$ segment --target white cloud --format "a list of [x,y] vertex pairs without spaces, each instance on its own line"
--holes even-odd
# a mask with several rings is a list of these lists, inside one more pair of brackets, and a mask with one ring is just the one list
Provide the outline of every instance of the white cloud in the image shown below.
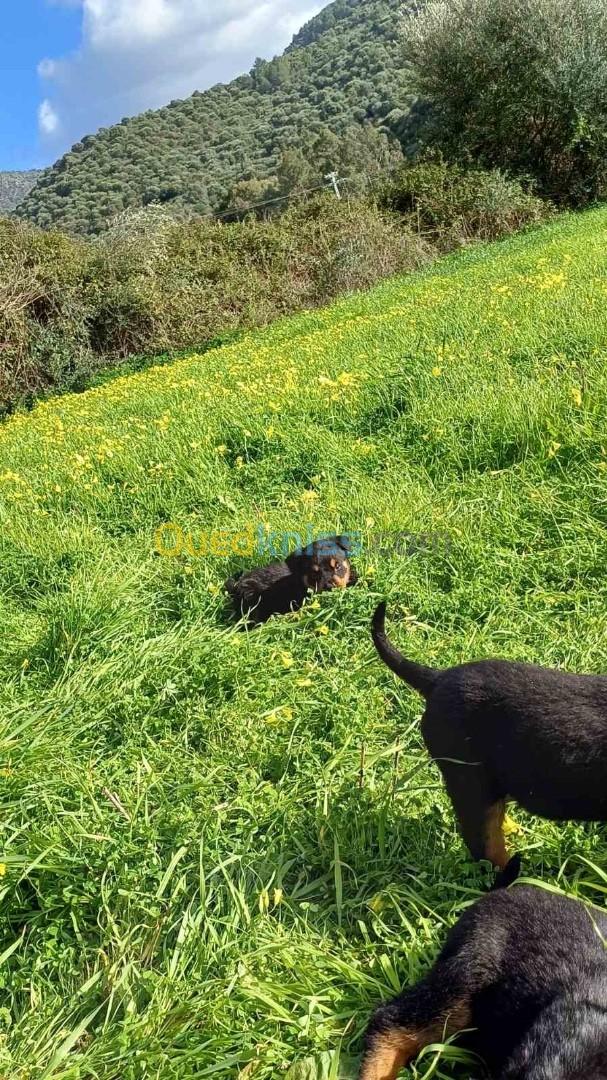
[[44,99],[40,105],[38,111],[38,122],[41,133],[46,136],[50,136],[56,133],[59,128],[59,117],[52,104],[48,99]]
[[[84,135],[146,109],[156,108],[249,70],[257,55],[268,58],[282,51],[300,26],[325,6],[327,0],[76,0],[83,12],[81,45],[74,54],[61,58],[44,58],[37,70],[45,86],[45,99],[39,109],[40,127],[47,137],[55,135],[54,148],[57,154]],[[50,0],[65,3],[69,0]]]
[[38,75],[43,79],[52,79],[56,71],[56,66],[55,61],[46,58],[39,62],[37,69]]
[[169,0],[84,0],[84,26],[85,34],[93,48],[104,48],[111,45],[120,48],[133,44],[137,47],[146,42],[162,39],[174,29],[179,20],[178,5]]

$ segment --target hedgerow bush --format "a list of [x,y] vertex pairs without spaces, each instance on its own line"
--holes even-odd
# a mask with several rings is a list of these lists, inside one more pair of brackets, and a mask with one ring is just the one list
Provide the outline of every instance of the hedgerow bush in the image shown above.
[[84,388],[99,369],[121,363],[129,356],[177,352],[194,346],[198,349],[232,331],[264,325],[281,316],[320,305],[341,294],[366,288],[385,276],[418,269],[438,254],[474,237],[493,238],[546,216],[546,206],[500,175],[469,174],[438,164],[402,171],[379,198],[342,200],[327,195],[294,205],[278,217],[263,221],[251,217],[228,225],[206,218],[178,221],[158,206],[123,213],[99,238],[81,239],[42,230],[17,220],[0,220],[0,410],[5,411],[45,393]]
[[379,190],[379,202],[387,209],[404,215],[417,224],[418,231],[441,250],[446,251],[472,240],[490,241],[541,221],[553,213],[553,208],[524,187],[518,180],[509,178],[499,170],[485,171],[429,159],[398,169]]
[[69,238],[57,232],[46,232],[10,219],[0,219],[0,407],[6,405],[31,392],[40,392],[48,388],[72,385],[73,376],[90,372],[93,359],[87,326],[90,304],[86,287],[88,274],[89,248],[86,242]]
[[319,304],[342,292],[366,287],[387,274],[416,269],[432,255],[427,245],[400,221],[365,202],[341,203],[321,198],[267,222],[251,219],[227,225],[207,219],[178,222],[156,207],[124,214],[99,238],[84,241],[8,219],[0,222],[0,408],[5,410],[17,402],[50,390],[78,389],[101,367],[137,353],[154,353],[203,345],[226,331],[265,324],[281,315]]

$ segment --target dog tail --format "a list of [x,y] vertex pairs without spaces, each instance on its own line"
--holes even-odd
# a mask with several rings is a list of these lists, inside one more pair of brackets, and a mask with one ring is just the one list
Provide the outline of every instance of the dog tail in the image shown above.
[[522,865],[521,856],[517,852],[509,861],[503,870],[498,873],[492,886],[490,891],[494,891],[507,888],[516,881],[520,874]]
[[419,692],[426,697],[431,693],[440,672],[408,660],[396,650],[387,637],[385,630],[385,623],[386,603],[382,602],[375,611],[372,621],[372,635],[375,646],[380,657],[389,668],[402,679]]

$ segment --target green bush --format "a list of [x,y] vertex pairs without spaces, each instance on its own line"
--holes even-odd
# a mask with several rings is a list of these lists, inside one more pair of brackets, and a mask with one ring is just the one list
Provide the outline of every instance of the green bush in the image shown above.
[[449,250],[472,239],[490,241],[543,220],[553,212],[551,205],[524,189],[520,182],[507,178],[500,170],[485,171],[447,164],[440,160],[428,160],[415,165],[401,167],[378,191],[378,201],[384,208],[407,216],[416,226],[419,231],[442,250]]
[[402,171],[382,194],[383,204],[371,199],[336,200],[332,194],[296,203],[279,216],[224,224],[207,218],[179,221],[157,206],[122,213],[101,236],[86,240],[43,231],[15,220],[0,221],[0,411],[45,393],[82,388],[104,368],[120,364],[133,355],[153,356],[195,348],[199,350],[224,334],[264,325],[281,316],[320,305],[344,293],[364,289],[388,275],[416,270],[435,255],[476,237],[487,239],[509,232],[546,214],[544,205],[498,174],[469,173],[435,164]]
[[13,220],[0,220],[0,409],[4,410],[43,393],[82,387],[102,366],[114,364],[133,354],[154,354],[202,346],[228,331],[267,324],[279,316],[317,305],[345,291],[364,288],[388,274],[415,269],[430,258],[429,246],[397,219],[364,202],[339,203],[330,195],[288,210],[282,217],[268,221],[250,219],[227,226],[205,218],[180,223],[157,207],[124,213],[104,234],[92,240],[75,239]]
[[5,407],[16,400],[49,388],[69,385],[73,373],[92,370],[92,357],[88,333],[89,303],[85,284],[88,257],[88,244],[54,232],[45,232],[14,220],[0,219],[0,406]]
[[427,141],[442,148],[449,158],[472,160],[485,167],[499,167],[516,174],[534,176],[541,193],[561,202],[585,203],[605,194],[607,183],[607,9],[606,0],[429,0],[420,15],[407,20],[404,49],[417,92],[431,107],[431,122],[425,133]]

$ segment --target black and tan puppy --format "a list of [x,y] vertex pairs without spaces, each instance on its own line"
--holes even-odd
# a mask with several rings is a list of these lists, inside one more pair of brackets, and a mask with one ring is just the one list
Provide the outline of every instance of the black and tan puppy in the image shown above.
[[502,827],[507,799],[513,799],[531,813],[554,820],[607,821],[607,677],[573,674],[521,663],[498,660],[472,662],[440,671],[406,660],[390,643],[385,633],[385,604],[379,605],[372,622],[373,639],[379,655],[388,666],[427,700],[421,728],[426,747],[442,772],[465,841],[474,859],[486,858],[502,869],[508,860]]
[[283,614],[300,609],[309,590],[317,593],[354,585],[358,579],[349,557],[351,546],[348,536],[336,536],[318,540],[304,549],[296,550],[282,562],[276,562],[244,573],[227,581],[225,587],[228,594],[232,597],[237,614],[245,616],[253,623],[260,624],[275,614]]
[[483,1057],[494,1080],[605,1080],[607,1073],[607,916],[601,912],[534,886],[520,886],[489,894],[467,910],[453,929],[433,969],[419,984],[376,1011],[367,1030],[360,1080],[390,1080],[426,1046],[466,1029],[465,1045]]

